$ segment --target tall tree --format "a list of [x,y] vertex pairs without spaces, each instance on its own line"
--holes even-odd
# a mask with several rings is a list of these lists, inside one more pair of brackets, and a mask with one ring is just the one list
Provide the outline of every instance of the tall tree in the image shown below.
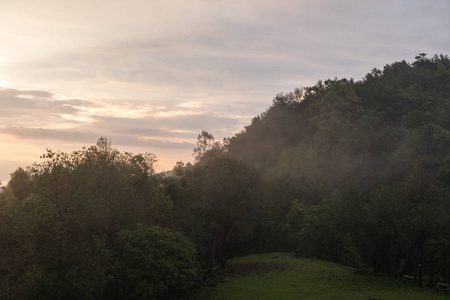
[[[187,186],[187,191],[192,202],[187,212],[190,217],[185,219],[184,229],[187,235],[190,236],[200,244],[204,244],[204,249],[208,252],[209,264],[213,265],[226,252],[234,230],[238,231],[242,230],[257,206],[259,175],[253,170],[243,163],[227,155],[221,155],[204,164],[195,166],[186,174]],[[240,229],[236,228],[237,224],[243,227]]]

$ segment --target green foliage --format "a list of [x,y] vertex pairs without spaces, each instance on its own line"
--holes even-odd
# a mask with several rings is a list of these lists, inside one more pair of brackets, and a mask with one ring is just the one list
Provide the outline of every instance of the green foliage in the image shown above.
[[114,279],[111,283],[111,287],[114,291],[111,299],[166,299],[184,294],[196,276],[198,267],[195,247],[186,237],[174,231],[156,226],[150,226],[138,224],[136,229],[120,231],[115,241],[115,250]]
[[2,298],[65,299],[96,299],[103,297],[105,289],[112,278],[114,248],[112,244],[119,231],[135,227],[137,223],[169,225],[172,220],[172,202],[163,193],[159,177],[154,174],[155,155],[149,154],[140,154],[122,153],[112,148],[108,140],[102,137],[96,145],[72,153],[56,152],[49,149],[42,157],[43,161],[33,165],[25,171],[21,168],[12,174],[12,181],[3,189],[0,214],[0,241],[2,246],[0,250],[0,282]]
[[[102,295],[106,285],[111,278],[108,274],[110,267],[112,258],[112,254],[104,238],[94,238],[90,241],[82,243],[76,243],[76,247],[69,241],[65,241],[64,255],[60,255],[50,252],[46,255],[46,263],[41,265],[39,274],[36,283],[31,292],[30,298],[35,299],[95,299]],[[51,247],[47,245],[47,250],[52,251]]]
[[198,163],[200,160],[205,161],[211,158],[208,157],[214,157],[216,153],[216,152],[220,153],[221,146],[220,142],[216,142],[214,139],[213,135],[205,131],[202,131],[202,133],[198,135],[197,141],[196,144],[196,148],[194,148],[194,152],[193,155]]
[[270,211],[267,222],[275,222],[279,236],[284,235],[283,221],[287,224],[298,253],[359,266],[364,265],[394,276],[407,272],[422,276],[425,283],[431,285],[435,278],[450,279],[442,266],[447,265],[449,256],[442,254],[449,249],[448,238],[445,232],[450,232],[446,216],[450,214],[448,196],[449,180],[450,134],[450,59],[445,55],[436,55],[430,58],[421,53],[412,64],[402,61],[387,65],[382,70],[374,69],[360,81],[341,79],[320,81],[314,86],[296,90],[292,93],[277,95],[272,106],[259,116],[242,132],[230,139],[224,150],[258,169],[265,180],[264,199],[265,209]]
[[[241,241],[252,236],[252,216],[257,210],[258,189],[260,182],[259,174],[245,164],[225,154],[223,154],[194,166],[185,172],[186,187],[184,192],[186,205],[177,200],[178,205],[185,208],[179,215],[179,223],[185,234],[191,238],[196,244],[202,257],[208,260],[210,265],[214,265],[223,255],[227,255],[232,243]],[[171,188],[172,197],[176,197],[175,190]],[[177,193],[181,193],[180,189]]]
[[9,187],[11,188],[13,192],[15,197],[21,200],[28,196],[30,191],[30,176],[29,172],[28,172],[21,168],[19,168],[11,174],[11,177],[9,182],[8,183]]

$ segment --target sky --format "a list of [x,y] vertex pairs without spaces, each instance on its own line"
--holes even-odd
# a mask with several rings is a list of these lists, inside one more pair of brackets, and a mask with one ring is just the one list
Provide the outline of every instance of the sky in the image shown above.
[[205,129],[218,140],[235,135],[250,123],[251,119],[268,108],[276,94],[290,92],[296,88],[314,85],[317,81],[335,77],[360,79],[371,70],[401,60],[412,62],[418,53],[437,54],[450,54],[450,1],[446,0],[339,0],[215,1],[139,0],[0,0],[0,179],[5,185],[14,170],[40,161],[40,156],[48,149],[70,152],[95,144],[99,137],[108,137],[117,150],[138,153],[154,153],[158,159],[157,171],[169,170],[179,161],[193,161],[192,153],[198,134]]

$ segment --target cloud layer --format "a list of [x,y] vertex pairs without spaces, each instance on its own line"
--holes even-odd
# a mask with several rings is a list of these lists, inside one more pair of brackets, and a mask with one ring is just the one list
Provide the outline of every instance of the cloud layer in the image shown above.
[[[264,111],[278,92],[291,92],[295,87],[311,85],[321,79],[343,77],[359,79],[373,68],[382,68],[385,64],[404,59],[411,61],[419,52],[448,54],[450,50],[450,2],[446,0],[424,1],[412,0],[350,1],[307,0],[249,1],[164,1],[160,0],[68,1],[53,0],[43,1],[17,1],[7,0],[2,2],[0,65],[2,72],[0,78],[0,128],[3,154],[0,161],[28,162],[32,151],[42,152],[48,145],[61,149],[75,149],[94,143],[99,136],[109,136],[119,148],[157,153],[163,168],[170,168],[176,160],[188,160],[197,134],[206,129],[220,139],[241,130],[256,115]],[[0,179],[5,181],[12,170],[5,167]],[[15,144],[29,149],[28,155],[14,149]]]
[[237,130],[240,125],[236,117],[226,117],[211,112],[194,103],[164,104],[146,103],[138,100],[134,101],[96,101],[77,99],[60,99],[48,92],[36,90],[22,90],[7,88],[0,88],[0,104],[2,108],[0,112],[0,133],[7,134],[18,138],[30,140],[58,140],[62,142],[80,142],[87,143],[92,142],[94,138],[106,135],[114,140],[116,144],[154,148],[194,148],[192,140],[203,125],[208,124],[208,127],[217,132],[226,133],[231,129]]

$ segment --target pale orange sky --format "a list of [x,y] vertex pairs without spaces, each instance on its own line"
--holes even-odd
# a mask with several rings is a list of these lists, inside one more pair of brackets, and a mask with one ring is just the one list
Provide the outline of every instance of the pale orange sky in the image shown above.
[[94,144],[100,136],[111,138],[114,147],[122,151],[149,152],[157,155],[160,171],[172,168],[176,161],[190,161],[197,134],[206,129],[219,140],[232,136],[271,105],[272,98],[278,93],[291,91],[297,87],[312,85],[327,78],[342,77],[359,79],[372,69],[400,60],[413,61],[416,54],[424,52],[430,55],[450,52],[449,19],[450,1],[387,0],[339,1],[315,0],[295,1],[289,0],[267,1],[210,1],[114,0],[110,1],[66,0],[3,0],[1,6],[0,37],[0,180],[5,184],[14,170],[37,161],[46,148],[71,152]]

